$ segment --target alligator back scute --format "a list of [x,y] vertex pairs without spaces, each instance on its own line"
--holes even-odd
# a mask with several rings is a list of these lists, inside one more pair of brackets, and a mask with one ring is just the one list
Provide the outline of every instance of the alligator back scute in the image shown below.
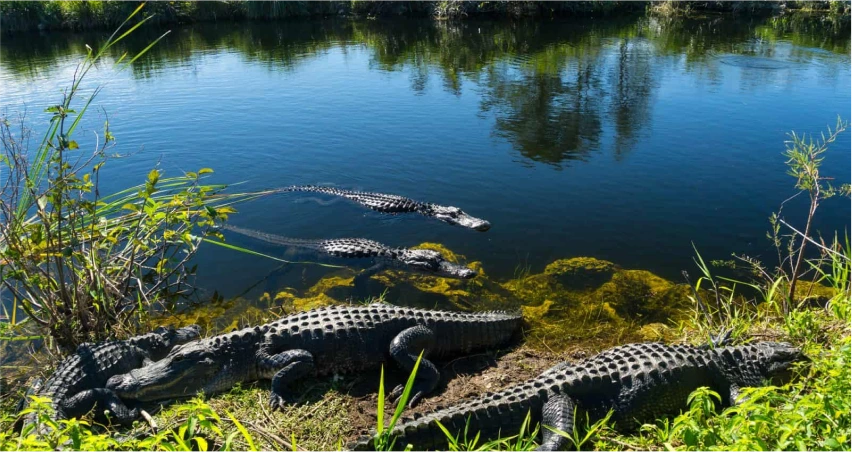
[[379,256],[386,257],[390,257],[398,250],[388,248],[382,244],[371,240],[356,238],[344,238],[338,239],[321,240],[321,245],[322,249],[329,254],[336,257],[349,258],[356,258],[375,257]]
[[317,372],[321,375],[334,372],[355,371],[368,368],[389,359],[390,342],[404,329],[422,324],[435,332],[436,346],[428,356],[456,355],[471,350],[495,345],[506,341],[521,323],[521,315],[497,312],[479,313],[463,313],[426,310],[395,306],[382,303],[374,303],[366,306],[335,306],[315,309],[274,322],[271,326],[281,330],[281,334],[270,338],[274,351],[288,349],[304,349],[314,355]]
[[404,197],[396,195],[383,195],[362,193],[355,197],[347,196],[348,198],[357,200],[370,209],[385,213],[405,213],[418,211],[422,208],[422,204]]
[[599,419],[611,409],[615,410],[613,420],[618,428],[626,430],[636,426],[636,422],[646,422],[677,411],[684,407],[688,395],[699,386],[713,386],[715,382],[712,371],[708,373],[709,361],[703,352],[696,349],[668,347],[657,342],[616,347],[571,367],[578,376],[568,393],[583,407]]
[[346,190],[331,187],[313,186],[300,186],[288,187],[287,191],[304,191],[328,194],[336,196],[341,196],[348,199],[353,200],[373,210],[385,213],[399,213],[416,212],[424,207],[423,203],[398,195]]

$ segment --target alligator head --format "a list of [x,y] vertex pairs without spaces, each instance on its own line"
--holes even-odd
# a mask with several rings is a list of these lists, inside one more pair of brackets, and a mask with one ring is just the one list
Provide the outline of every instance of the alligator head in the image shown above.
[[199,338],[201,333],[200,326],[195,324],[180,328],[167,327],[159,326],[153,332],[160,335],[169,343],[173,346],[183,344]]
[[[108,380],[106,387],[122,398],[143,401],[153,401],[174,398],[191,397],[200,392],[211,394],[224,389],[217,387],[219,381],[227,386],[228,382],[222,382],[222,375],[230,370],[222,363],[230,360],[216,352],[222,347],[216,347],[209,339],[181,345],[175,348],[164,358],[124,374],[114,376]],[[232,381],[228,387],[233,386]]]
[[408,269],[419,272],[441,277],[461,279],[470,279],[478,275],[476,271],[461,265],[450,262],[439,252],[433,250],[421,249],[404,249],[399,257],[399,261]]
[[131,338],[132,343],[146,351],[152,360],[161,359],[176,346],[187,343],[200,337],[200,327],[197,325],[189,325],[181,328],[159,326],[151,333]]
[[491,226],[488,221],[471,216],[467,214],[458,207],[450,206],[444,206],[433,204],[428,204],[428,215],[450,224],[461,226],[479,231],[485,231],[489,230]]
[[759,365],[764,378],[770,380],[776,384],[783,384],[790,381],[793,376],[793,364],[811,361],[808,357],[802,353],[801,349],[788,343],[780,342],[763,342],[756,345],[760,356]]

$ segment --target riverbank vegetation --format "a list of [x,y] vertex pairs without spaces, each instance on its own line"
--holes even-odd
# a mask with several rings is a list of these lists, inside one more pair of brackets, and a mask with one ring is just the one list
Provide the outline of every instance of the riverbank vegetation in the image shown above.
[[[191,293],[194,266],[189,265],[198,248],[199,238],[209,234],[209,227],[232,211],[231,204],[247,196],[220,194],[226,186],[203,184],[202,178],[210,168],[165,178],[159,169],[152,169],[143,183],[111,194],[100,193],[99,180],[114,151],[115,140],[108,119],[93,143],[78,141],[75,131],[99,92],[97,88],[85,94],[82,82],[110,48],[143,23],[145,18],[120,35],[121,27],[96,51],[89,47],[87,55],[77,67],[70,85],[58,103],[44,110],[51,118],[42,139],[35,141],[24,117],[0,117],[3,182],[0,206],[0,280],[4,294],[12,303],[4,306],[5,329],[26,328],[41,335],[54,347],[67,352],[84,342],[97,341],[134,331],[152,312],[165,309]],[[156,41],[138,53],[113,60],[119,71],[139,59]],[[140,12],[140,6],[128,18]]]
[[[618,15],[642,13],[646,10],[654,14],[668,16],[680,16],[701,13],[737,13],[780,15],[794,12],[818,12],[821,16],[849,21],[849,1],[742,1],[728,2],[718,1],[696,2],[663,1],[659,2],[606,1],[548,2],[521,1],[505,2],[448,1],[398,2],[346,1],[316,2],[254,2],[229,0],[209,2],[151,2],[147,11],[155,15],[150,24],[165,25],[226,21],[259,20],[268,21],[294,18],[334,16],[375,17],[430,17],[438,19],[493,18],[545,18],[599,15]],[[100,1],[53,1],[41,2],[9,1],[0,3],[0,23],[4,32],[9,33],[25,31],[109,29],[116,28],[140,2]]]

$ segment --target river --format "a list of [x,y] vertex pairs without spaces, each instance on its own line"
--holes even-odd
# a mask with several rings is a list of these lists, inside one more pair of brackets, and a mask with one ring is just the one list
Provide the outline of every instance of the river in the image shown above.
[[[491,278],[510,279],[521,269],[538,272],[555,259],[588,255],[681,281],[680,270],[694,271],[692,242],[706,259],[727,259],[733,251],[771,260],[775,253],[766,237],[768,215],[794,193],[794,180],[784,172],[784,142],[790,130],[819,133],[841,116],[848,121],[850,98],[850,44],[848,31],[756,19],[744,21],[721,17],[670,20],[639,18],[519,22],[352,21],[340,19],[308,22],[226,23],[177,27],[129,70],[121,72],[104,63],[83,83],[86,90],[104,85],[78,135],[83,149],[92,148],[106,112],[118,141],[117,151],[134,155],[109,162],[102,172],[101,191],[106,193],[139,183],[156,163],[169,175],[210,167],[216,171],[210,181],[241,184],[233,189],[243,191],[297,184],[330,184],[338,187],[398,194],[425,201],[457,206],[492,223],[490,232],[473,232],[416,216],[382,216],[348,202],[304,194],[278,194],[240,205],[231,223],[295,238],[364,237],[400,247],[435,241],[481,265]],[[0,48],[0,92],[6,112],[27,111],[27,119],[38,135],[50,117],[42,109],[57,103],[87,45],[103,40],[105,33],[47,33],[6,37]],[[200,287],[230,297],[254,287],[255,294],[287,286],[303,289],[326,269],[306,264],[276,271],[278,262],[205,245],[198,256]],[[814,228],[826,234],[850,229],[849,200],[833,199],[821,206]],[[844,184],[850,179],[850,139],[846,132],[825,158],[823,173]],[[120,42],[110,57],[143,49],[162,30],[144,30]],[[232,236],[233,243],[285,258],[284,250]],[[801,225],[804,205],[796,201],[784,208],[789,221]]]

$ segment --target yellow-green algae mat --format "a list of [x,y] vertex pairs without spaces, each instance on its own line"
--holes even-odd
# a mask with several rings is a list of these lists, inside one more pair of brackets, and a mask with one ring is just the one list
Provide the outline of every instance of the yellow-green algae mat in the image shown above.
[[[370,293],[384,293],[385,300],[390,303],[424,308],[472,311],[521,308],[527,324],[525,331],[525,346],[557,354],[571,345],[586,344],[593,349],[634,341],[671,339],[675,331],[670,327],[687,313],[689,289],[686,285],[674,284],[647,271],[622,269],[612,262],[586,257],[555,260],[539,274],[526,274],[506,282],[491,280],[478,261],[467,264],[480,275],[470,281],[440,278],[394,270],[386,270],[371,277],[368,287]],[[257,433],[258,447],[283,449],[292,437],[305,449],[336,449],[354,431],[353,417],[370,416],[349,392],[354,382],[348,380],[338,381],[330,378],[323,381],[304,382],[302,401],[282,412],[272,412],[267,408],[268,384],[253,384],[213,398],[208,402],[220,413],[229,412]],[[264,294],[258,301],[238,300],[210,304],[189,312],[169,317],[165,322],[181,325],[198,323],[207,328],[209,334],[262,323],[280,315],[329,305],[350,303],[353,292],[353,271],[340,270],[327,274],[306,290],[285,288],[274,294]],[[453,262],[464,261],[464,257],[456,254],[438,244],[424,243],[418,247],[438,250]],[[173,409],[166,409],[156,417],[161,426],[168,426],[180,415]]]

